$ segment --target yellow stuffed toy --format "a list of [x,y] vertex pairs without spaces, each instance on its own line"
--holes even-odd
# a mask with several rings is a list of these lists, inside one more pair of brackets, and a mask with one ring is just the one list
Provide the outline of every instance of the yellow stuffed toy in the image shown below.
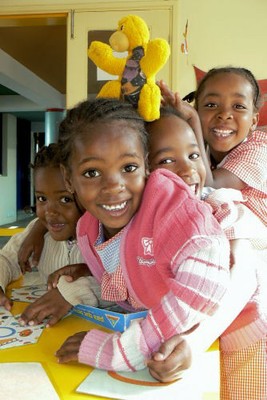
[[[98,94],[98,97],[106,97],[121,98],[133,104],[145,121],[152,121],[159,118],[159,114],[161,98],[160,90],[155,81],[155,76],[168,60],[170,53],[170,48],[168,42],[163,39],[159,39],[149,40],[149,30],[144,20],[137,16],[133,15],[128,15],[119,21],[117,30],[112,34],[109,40],[110,45],[97,41],[92,42],[88,50],[88,57],[93,61],[96,66],[113,75],[118,75],[118,79],[106,82]],[[113,51],[120,52],[128,51],[128,56],[123,58],[118,58],[114,56]]]

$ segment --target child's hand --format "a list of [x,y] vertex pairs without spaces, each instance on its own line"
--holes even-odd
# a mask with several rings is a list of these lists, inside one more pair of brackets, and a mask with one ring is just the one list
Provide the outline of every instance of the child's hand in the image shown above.
[[[32,268],[32,266],[37,266],[42,252],[43,243],[38,241],[36,244],[32,243],[27,237],[23,243],[22,244],[18,252],[18,262],[20,266],[21,270],[24,275],[26,271],[27,271],[31,272]],[[32,255],[32,258],[31,263],[29,260]]]
[[72,361],[78,361],[78,354],[80,346],[87,332],[85,331],[86,332],[81,332],[74,334],[76,335],[71,336],[65,341],[61,347],[56,353],[56,357],[58,358],[58,362],[61,363],[66,363]]
[[4,306],[4,308],[8,311],[10,311],[12,307],[13,303],[5,294],[1,287],[0,288],[0,306]]
[[171,382],[180,378],[181,378],[182,372],[190,367],[192,359],[191,352],[190,348],[186,341],[181,335],[176,335],[171,338],[161,345],[158,352],[154,353],[151,359],[147,361],[147,366],[151,375],[156,379],[162,382]]
[[41,323],[44,319],[48,318],[48,322],[45,327],[49,327],[55,325],[63,316],[67,314],[72,307],[72,305],[65,300],[61,294],[58,289],[53,289],[42,296],[33,303],[27,307],[21,315],[19,321],[21,325],[36,325]]
[[[24,240],[18,252],[18,262],[20,266],[21,270],[23,274],[27,271],[31,272],[31,265],[34,266],[38,265],[39,259],[40,259],[44,243],[44,236],[46,229],[42,223],[38,219],[34,225],[32,229]],[[31,256],[32,257],[31,264],[29,260]]]
[[183,101],[178,92],[173,93],[171,90],[164,81],[160,80],[162,81],[157,82],[158,85],[161,91],[162,99],[162,105],[164,106],[168,105],[173,107],[178,110],[177,111],[181,113],[185,119],[190,125],[191,118],[198,118],[198,116],[197,112],[194,107],[187,102],[188,101]]
[[171,90],[166,83],[162,80],[156,82],[159,87],[161,92],[162,99],[161,97],[161,105],[164,106],[171,105],[169,106],[175,107],[175,93],[171,91]]
[[58,282],[61,276],[65,276],[65,279],[69,282],[71,282],[77,280],[78,278],[91,275],[91,274],[86,264],[74,264],[72,265],[68,265],[61,268],[57,270],[49,275],[47,284],[48,286],[48,290],[50,290],[57,287]]

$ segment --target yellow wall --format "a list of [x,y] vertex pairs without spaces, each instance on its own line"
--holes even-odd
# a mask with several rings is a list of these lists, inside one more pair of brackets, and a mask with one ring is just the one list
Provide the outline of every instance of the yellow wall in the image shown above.
[[[82,0],[73,1],[69,0],[0,0],[0,14],[9,13],[36,13],[42,10],[55,12],[60,11],[69,11],[73,9],[87,10],[95,7],[100,10],[111,6],[118,10],[127,8],[127,3],[132,7],[141,7],[145,4],[151,4],[151,8],[160,4],[175,4],[175,8],[173,37],[171,39],[176,41],[172,56],[175,60],[174,64],[176,68],[177,79],[173,79],[174,85],[173,89],[178,90],[183,96],[195,88],[195,78],[192,65],[195,65],[204,70],[217,66],[228,65],[243,66],[251,69],[258,79],[267,78],[267,52],[266,48],[267,30],[266,18],[267,12],[267,0],[168,0],[128,1],[116,1],[108,0],[104,1]],[[183,40],[183,33],[187,18],[189,22],[188,37],[189,55],[181,54],[180,45]]]
[[184,95],[193,90],[195,86],[195,78],[192,65],[196,65],[201,69],[205,71],[213,67],[228,65],[241,66],[250,69],[255,75],[257,79],[263,79],[267,78],[267,48],[266,44],[267,34],[267,0],[179,0],[179,42],[181,42],[184,28],[187,18],[189,22],[188,33],[188,39],[189,53],[187,56],[178,51],[176,56],[181,60],[178,63],[178,84],[181,95]]

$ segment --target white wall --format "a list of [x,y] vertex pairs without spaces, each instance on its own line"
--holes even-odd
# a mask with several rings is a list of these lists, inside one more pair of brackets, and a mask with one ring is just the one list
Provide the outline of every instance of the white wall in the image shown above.
[[16,220],[16,177],[16,118],[12,115],[8,114],[3,114],[3,135],[4,139],[8,145],[3,147],[7,149],[7,176],[0,176],[0,225],[4,225]]

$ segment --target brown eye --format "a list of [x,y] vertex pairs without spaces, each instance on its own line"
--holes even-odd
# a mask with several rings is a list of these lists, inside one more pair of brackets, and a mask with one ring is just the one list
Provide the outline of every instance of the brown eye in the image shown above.
[[65,204],[72,202],[73,202],[73,199],[69,197],[65,196],[61,198],[61,202]]
[[200,154],[196,153],[192,153],[189,157],[190,160],[196,160],[200,158]]

